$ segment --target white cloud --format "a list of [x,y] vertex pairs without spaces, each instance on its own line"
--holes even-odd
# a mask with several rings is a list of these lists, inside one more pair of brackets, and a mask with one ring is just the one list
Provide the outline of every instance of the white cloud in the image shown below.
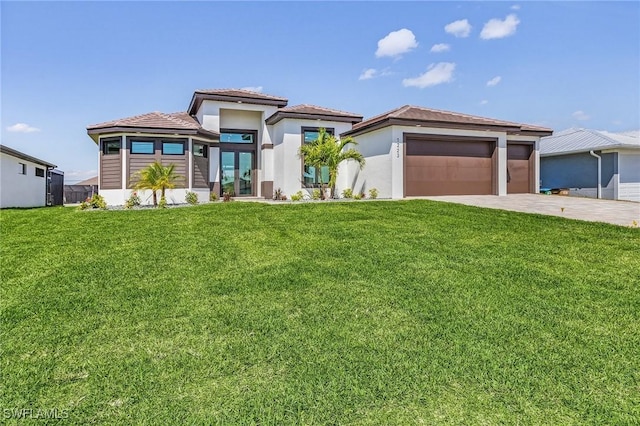
[[444,27],[445,31],[446,32],[455,36],[456,37],[468,37],[470,33],[472,27],[469,23],[467,19],[462,19],[464,20],[459,20],[452,22],[448,24]]
[[378,47],[375,53],[375,57],[385,57],[383,56],[397,57],[412,50],[418,46],[415,36],[411,30],[405,29],[399,29],[401,30],[391,32],[385,37],[378,41]]
[[17,123],[13,125],[6,128],[9,132],[25,133],[39,132],[41,130],[39,128],[33,127],[25,123]]
[[492,80],[487,81],[486,85],[489,86],[496,86],[501,80],[501,76],[497,76],[491,79]]
[[481,39],[497,39],[507,37],[515,34],[517,27],[520,22],[518,18],[515,14],[509,14],[504,20],[496,19],[492,19],[485,23],[480,35]]
[[255,92],[262,92],[263,88],[263,86],[249,86],[241,88],[241,90],[245,90]]
[[583,111],[582,110],[578,110],[573,113],[572,114],[573,118],[579,121],[585,121],[590,119],[590,116]]
[[487,100],[482,100],[481,102],[480,100],[480,105],[485,105],[489,103],[489,101]]
[[71,184],[83,181],[90,178],[98,176],[98,171],[94,169],[95,170],[77,170],[65,171],[65,184],[67,183]]
[[358,79],[361,80],[366,80],[374,78],[377,74],[377,70],[373,68],[369,68],[369,69],[364,70],[361,74]]
[[520,8],[520,5],[516,4],[514,6],[513,4],[510,8],[510,9],[515,10],[520,10],[521,6]]
[[414,78],[409,78],[402,81],[403,86],[408,87],[413,87],[424,88],[450,82],[453,81],[453,75],[456,65],[455,63],[450,63],[443,62],[435,64],[431,64],[426,72]]
[[449,44],[441,43],[440,44],[436,44],[431,47],[430,51],[435,53],[448,51],[450,50],[450,46]]

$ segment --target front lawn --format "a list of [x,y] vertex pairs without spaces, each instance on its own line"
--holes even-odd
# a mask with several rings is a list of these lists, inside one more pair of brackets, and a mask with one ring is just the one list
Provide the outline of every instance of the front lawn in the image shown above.
[[[640,233],[638,229],[417,200],[394,202],[312,203],[275,205],[233,202],[165,210],[79,212],[69,208],[1,211],[1,267],[0,404],[4,421],[19,423],[43,414],[34,410],[57,410],[66,424],[533,424],[636,424],[640,422]],[[33,409],[21,414],[13,409]]]

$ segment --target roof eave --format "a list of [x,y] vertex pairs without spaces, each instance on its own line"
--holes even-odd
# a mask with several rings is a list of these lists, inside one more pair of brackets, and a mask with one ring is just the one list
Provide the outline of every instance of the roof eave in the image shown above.
[[341,136],[354,136],[359,135],[382,128],[395,125],[402,126],[428,127],[433,128],[468,129],[477,130],[486,130],[510,133],[523,133],[519,126],[508,126],[496,124],[457,123],[453,122],[447,122],[431,120],[425,120],[390,117],[370,123],[358,128],[350,130],[341,134]]
[[265,123],[269,125],[273,125],[286,118],[298,119],[331,121],[340,122],[344,122],[353,124],[361,122],[363,117],[361,116],[354,116],[331,114],[314,113],[314,114],[289,111],[278,111],[265,120]]
[[42,165],[48,168],[55,168],[58,166],[53,164],[21,152],[7,146],[0,144],[0,152],[10,155],[23,160]]
[[288,105],[288,99],[265,99],[253,98],[249,96],[243,96],[205,93],[195,91],[187,113],[191,115],[196,114],[201,104],[205,100],[238,103],[244,103],[258,105],[277,106],[275,107],[282,108]]

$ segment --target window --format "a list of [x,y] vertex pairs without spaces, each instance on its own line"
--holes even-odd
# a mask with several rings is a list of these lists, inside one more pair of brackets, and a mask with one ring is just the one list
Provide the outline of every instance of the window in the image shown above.
[[104,140],[102,141],[103,153],[105,155],[119,155],[121,146],[120,139],[114,139],[110,140]]
[[22,163],[18,163],[18,173],[24,175],[26,175],[26,164]]
[[207,146],[203,144],[194,143],[193,146],[193,155],[206,158],[207,156]]
[[35,170],[35,175],[38,177],[43,177],[45,176],[45,172],[44,169],[36,167]]
[[131,154],[154,154],[154,141],[141,141],[131,140]]
[[221,132],[220,137],[220,143],[232,143],[253,144],[254,142],[254,133],[236,132]]
[[162,155],[184,155],[184,142],[174,142],[162,141]]
[[[326,165],[318,169],[315,167],[303,164],[303,175],[302,180],[305,187],[320,187],[322,183],[327,184],[329,181],[329,169]],[[302,128],[303,139],[303,143],[311,143],[317,139],[319,135],[319,128]],[[326,129],[326,132],[332,136],[334,133],[334,129]]]

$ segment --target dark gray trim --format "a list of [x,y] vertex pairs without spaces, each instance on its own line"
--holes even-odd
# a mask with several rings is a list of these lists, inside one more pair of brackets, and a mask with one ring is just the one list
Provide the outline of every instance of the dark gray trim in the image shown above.
[[[321,188],[322,184],[313,184],[309,185],[305,183],[304,176],[304,160],[302,156],[300,156],[300,162],[301,166],[300,173],[301,188]],[[317,127],[301,126],[301,147],[305,143],[305,139],[304,135],[305,131],[313,131],[318,132],[321,127]],[[324,128],[328,133],[335,136],[335,128]]]
[[388,118],[354,129],[345,132],[340,135],[341,137],[350,136],[355,136],[374,131],[383,128],[396,125],[399,126],[410,126],[454,129],[479,130],[486,130],[502,132],[509,134],[517,134],[521,133],[520,127],[514,126],[508,126],[485,124],[460,123],[405,119],[393,118]]
[[53,164],[21,152],[9,147],[4,145],[0,145],[0,152],[4,153],[23,160],[28,161],[45,166],[49,168],[56,168],[57,166]]
[[192,135],[196,135],[207,139],[216,143],[219,139],[219,133],[208,131],[204,129],[181,129],[159,128],[136,127],[132,126],[110,126],[112,127],[94,128],[87,130],[88,135],[101,135],[111,133],[126,133],[130,134],[141,133],[146,133],[150,134],[154,137],[153,135],[166,134],[175,135],[185,137]]
[[278,111],[265,120],[266,124],[273,125],[286,118],[313,120],[323,120],[328,121],[352,123],[352,124],[361,122],[363,118],[362,116],[343,115],[331,114],[307,113],[288,111]]
[[195,91],[189,106],[188,111],[190,115],[196,114],[201,105],[204,100],[208,100],[237,103],[244,103],[258,105],[265,105],[276,106],[280,108],[284,107],[288,104],[288,100],[284,98],[276,99],[267,99],[248,96],[227,95],[221,94],[211,94]]
[[[99,138],[98,143],[99,153],[99,166],[100,170],[99,179],[99,189],[120,189],[123,187],[122,176],[122,157],[125,147],[123,144],[122,137],[117,136],[115,137],[111,137]],[[118,154],[105,154],[104,149],[104,142],[117,141],[120,143],[120,149]],[[109,166],[111,168],[116,170],[116,176],[106,176],[105,170],[105,166]]]

